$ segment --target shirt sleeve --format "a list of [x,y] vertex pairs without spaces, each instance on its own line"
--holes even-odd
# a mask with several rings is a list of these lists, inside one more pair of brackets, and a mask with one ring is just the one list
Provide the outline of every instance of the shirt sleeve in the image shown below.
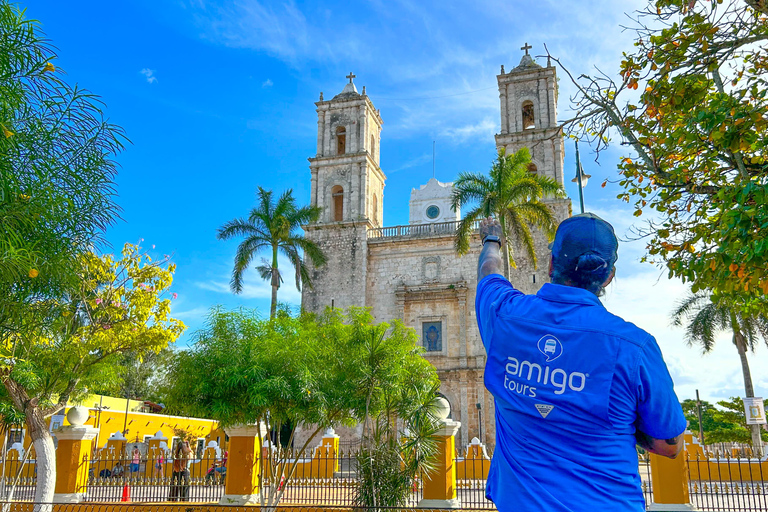
[[640,353],[637,376],[637,413],[636,428],[646,434],[657,439],[671,439],[683,433],[686,428],[687,423],[677,396],[674,390],[674,385],[655,338],[651,337]]
[[475,300],[476,314],[478,326],[483,343],[487,352],[489,351],[493,334],[494,323],[500,307],[505,301],[517,295],[524,295],[514,288],[509,281],[499,274],[492,274],[485,277],[478,283]]

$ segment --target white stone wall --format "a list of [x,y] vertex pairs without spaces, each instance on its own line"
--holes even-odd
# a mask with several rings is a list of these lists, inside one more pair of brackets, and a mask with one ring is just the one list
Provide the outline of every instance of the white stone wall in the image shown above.
[[[430,223],[455,221],[460,220],[460,209],[454,212],[451,208],[451,203],[453,191],[453,184],[439,182],[436,178],[432,178],[418,189],[412,188],[409,205],[410,209],[409,224],[425,224]],[[435,219],[430,219],[427,215],[427,208],[433,205],[439,207],[439,214]]]

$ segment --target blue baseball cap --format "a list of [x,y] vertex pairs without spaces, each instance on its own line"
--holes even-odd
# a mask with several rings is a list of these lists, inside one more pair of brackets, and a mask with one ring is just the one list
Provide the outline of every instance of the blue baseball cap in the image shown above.
[[578,271],[578,261],[581,256],[587,254],[593,254],[605,263],[584,271],[594,272],[604,268],[611,270],[618,258],[618,242],[613,227],[609,223],[592,213],[583,213],[566,219],[560,223],[557,229],[554,241],[549,246],[554,260],[562,269]]

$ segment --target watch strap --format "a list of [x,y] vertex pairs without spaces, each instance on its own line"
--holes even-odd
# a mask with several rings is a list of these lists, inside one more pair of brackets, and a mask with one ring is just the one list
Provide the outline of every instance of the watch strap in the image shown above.
[[483,247],[488,241],[496,242],[501,248],[502,243],[500,237],[495,235],[487,235],[482,239],[482,243]]

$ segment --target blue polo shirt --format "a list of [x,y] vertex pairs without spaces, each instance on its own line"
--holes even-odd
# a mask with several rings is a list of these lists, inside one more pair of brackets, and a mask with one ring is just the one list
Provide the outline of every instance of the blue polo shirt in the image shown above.
[[595,295],[583,289],[546,283],[536,295],[524,295],[500,275],[489,275],[477,285],[476,310],[480,332],[488,356],[485,371],[485,385],[495,398],[496,447],[488,477],[486,493],[501,512],[572,512],[608,510],[643,512],[645,508],[638,468],[634,434],[638,429],[657,439],[670,439],[685,431],[686,422],[669,374],[655,339],[645,331],[608,312]]

